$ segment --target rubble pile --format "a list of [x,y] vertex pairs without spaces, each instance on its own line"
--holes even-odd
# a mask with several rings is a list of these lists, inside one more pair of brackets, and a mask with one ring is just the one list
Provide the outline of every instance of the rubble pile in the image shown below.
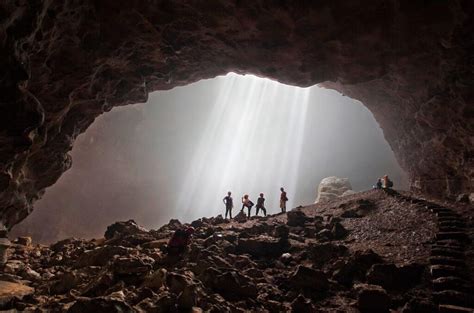
[[[433,300],[429,269],[430,242],[435,238],[434,218],[414,204],[405,203],[380,191],[371,191],[345,200],[345,205],[298,208],[287,213],[229,222],[221,217],[203,218],[190,223],[196,230],[188,250],[182,256],[168,256],[162,249],[175,230],[187,225],[174,220],[156,230],[145,230],[132,220],[114,223],[108,227],[102,239],[86,240],[71,238],[60,241],[50,246],[32,244],[30,238],[20,238],[14,241],[0,280],[31,287],[20,296],[0,296],[0,310],[14,309],[27,312],[296,312],[389,312],[392,308],[404,312],[434,312],[436,308]],[[399,209],[398,222],[387,229],[381,217]],[[371,219],[372,225],[365,237],[359,236],[356,228],[366,219]],[[381,231],[391,234],[390,249],[374,240]],[[424,219],[422,224],[406,220],[403,210],[410,210]],[[401,237],[413,223],[417,224],[420,236]],[[357,212],[357,217],[341,217],[347,209]],[[396,253],[405,246],[418,247],[404,253]]]

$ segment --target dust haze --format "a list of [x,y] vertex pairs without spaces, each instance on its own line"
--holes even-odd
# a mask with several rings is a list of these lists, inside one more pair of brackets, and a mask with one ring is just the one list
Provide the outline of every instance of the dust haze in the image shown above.
[[370,189],[378,177],[387,174],[395,181],[395,188],[406,189],[407,181],[372,114],[359,102],[333,91],[314,86],[310,88],[291,87],[250,75],[242,76],[232,74],[165,91],[152,93],[147,103],[118,108],[99,117],[89,129],[77,139],[72,152],[73,166],[44,195],[28,218],[13,229],[12,236],[31,235],[35,241],[46,243],[72,236],[89,238],[102,236],[106,226],[118,220],[133,219],[147,228],[157,228],[172,218],[187,222],[203,216],[211,216],[225,213],[222,199],[228,191],[232,191],[235,205],[234,214],[240,210],[240,197],[246,192],[254,202],[261,191],[265,194],[268,214],[278,213],[279,187],[286,187],[289,199],[288,208],[315,202],[317,185],[326,176],[348,177],[355,191]]

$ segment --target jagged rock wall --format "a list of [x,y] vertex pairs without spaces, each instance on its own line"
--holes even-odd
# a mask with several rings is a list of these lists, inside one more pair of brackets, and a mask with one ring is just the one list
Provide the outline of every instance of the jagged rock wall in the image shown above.
[[211,1],[35,0],[0,1],[0,176],[0,220],[9,228],[31,213],[33,202],[71,166],[70,151],[75,138],[89,126],[97,116],[116,106],[146,101],[148,92],[171,88],[229,72],[250,73],[275,79],[288,84],[306,86],[321,83],[362,101],[374,114],[402,166],[409,174],[413,189],[439,196],[446,196],[472,191],[474,118],[473,91],[473,1],[450,1],[374,0],[361,2],[342,0],[327,2],[301,1]]

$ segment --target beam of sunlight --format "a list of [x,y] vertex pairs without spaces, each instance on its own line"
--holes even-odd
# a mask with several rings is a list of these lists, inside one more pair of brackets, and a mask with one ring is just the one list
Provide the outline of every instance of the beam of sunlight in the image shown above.
[[189,167],[181,188],[175,209],[184,213],[187,218],[194,218],[222,213],[222,199],[227,191],[233,191],[235,214],[240,207],[240,197],[247,193],[255,203],[260,192],[270,195],[267,199],[267,208],[271,214],[279,211],[278,204],[279,188],[283,186],[288,192],[290,200],[287,207],[295,205],[292,194],[297,188],[298,169],[303,145],[304,131],[310,89],[283,85],[277,82],[250,75],[242,76],[231,73],[220,81],[221,86],[218,97],[209,112],[206,125],[200,134],[193,134],[196,138],[196,149],[193,155],[189,157]]

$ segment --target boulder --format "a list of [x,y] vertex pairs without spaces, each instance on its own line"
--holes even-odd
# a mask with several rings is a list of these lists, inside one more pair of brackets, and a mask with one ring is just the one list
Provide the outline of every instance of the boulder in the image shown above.
[[3,305],[14,299],[21,299],[26,296],[33,294],[34,289],[23,284],[19,283],[4,281],[0,281],[0,308],[3,309]]
[[288,227],[288,226],[282,224],[277,226],[276,225],[274,232],[275,237],[277,237],[283,239],[288,239],[288,238],[290,231]]
[[24,236],[22,237],[18,237],[14,242],[17,244],[25,246],[30,246],[32,243],[32,238],[28,236]]
[[116,237],[120,237],[142,233],[147,233],[147,230],[141,227],[133,220],[127,220],[129,221],[125,221],[117,222],[107,227],[104,237],[108,240],[113,238]]
[[322,179],[318,187],[318,194],[315,203],[332,201],[333,200],[343,196],[348,195],[347,191],[352,191],[352,187],[350,183],[348,178],[340,178],[335,176],[327,177]]
[[262,236],[247,238],[239,238],[238,243],[236,248],[238,252],[243,253],[247,253],[255,257],[275,257],[279,256],[284,253],[285,247],[281,240],[271,237],[260,235]]
[[328,289],[329,283],[326,275],[321,271],[310,268],[302,265],[299,265],[289,278],[289,283],[293,288],[298,289],[306,289],[314,291],[323,292]]
[[255,298],[258,292],[255,284],[250,277],[239,273],[235,271],[226,271],[224,274],[218,275],[215,279],[214,285],[214,289],[220,293],[224,298],[231,300],[251,298]]
[[315,312],[315,310],[314,306],[311,301],[300,294],[291,303],[291,308],[292,312],[297,313],[311,313]]
[[371,284],[379,285],[388,290],[404,290],[419,284],[421,281],[422,274],[425,268],[423,265],[417,264],[411,264],[398,267],[394,264],[374,264],[367,274],[367,281]]
[[78,298],[74,304],[69,308],[68,313],[82,313],[86,312],[103,313],[131,313],[135,312],[132,307],[131,307],[125,302],[123,300],[112,297],[98,297],[96,298]]
[[151,257],[140,255],[142,256],[124,256],[116,258],[111,265],[111,269],[115,275],[136,275],[148,273],[153,267],[154,259],[150,258]]
[[335,270],[333,274],[333,278],[339,283],[346,286],[350,286],[355,279],[360,281],[365,280],[367,271],[375,264],[383,262],[382,258],[370,249],[369,249],[364,251],[356,251],[349,259],[344,262]]
[[63,294],[69,291],[77,286],[81,281],[81,279],[79,275],[74,271],[70,272],[66,272],[59,276],[58,279],[53,281],[49,288],[51,294]]
[[331,234],[333,239],[337,240],[345,238],[348,234],[349,232],[341,223],[337,222],[335,223],[334,223],[331,229]]
[[150,273],[148,276],[146,276],[144,281],[142,285],[143,287],[147,287],[153,289],[158,289],[164,285],[166,281],[167,274],[167,270],[163,268]]
[[355,287],[358,292],[357,306],[362,313],[382,313],[389,312],[391,300],[386,291],[382,287],[375,285],[362,284]]
[[232,219],[235,221],[240,222],[238,223],[243,223],[247,221],[247,215],[243,212],[245,211],[241,211]]
[[330,261],[334,262],[338,258],[343,256],[347,254],[348,250],[346,246],[329,243],[322,243],[320,244],[315,244],[310,246],[309,251],[310,256],[315,264],[320,266]]
[[294,210],[287,212],[287,225],[290,226],[305,226],[306,221],[309,220],[309,219],[304,212],[297,210]]
[[80,255],[75,264],[75,268],[79,268],[87,266],[102,266],[106,265],[109,261],[113,259],[115,255],[123,256],[131,253],[132,249],[119,246],[112,246],[107,245],[90,250],[86,251]]

